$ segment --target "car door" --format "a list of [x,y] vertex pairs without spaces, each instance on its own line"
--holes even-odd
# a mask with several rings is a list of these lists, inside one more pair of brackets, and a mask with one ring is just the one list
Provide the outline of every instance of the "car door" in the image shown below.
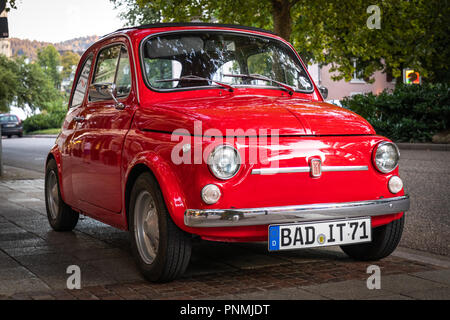
[[85,106],[85,101],[93,60],[93,55],[91,54],[86,57],[82,62],[82,66],[75,79],[75,88],[69,103],[69,108],[63,124],[61,132],[57,140],[58,144],[60,144],[61,156],[61,181],[64,192],[64,200],[68,205],[75,206],[77,202],[73,193],[73,185],[78,183],[76,182],[72,182],[72,158],[79,150],[78,146],[73,144],[73,136],[79,125],[80,114],[82,113]]
[[134,96],[134,88],[132,72],[129,47],[125,41],[123,42],[108,43],[98,51],[94,73],[92,77],[91,84],[106,83],[115,83],[117,90],[117,100],[126,106],[121,110],[117,109],[115,101],[110,97],[99,96],[90,91],[86,105],[80,116],[81,122],[74,136],[73,141],[78,151],[73,154],[72,175],[73,189],[78,202],[77,208],[94,215],[104,214],[104,210],[116,213],[120,213],[122,207],[121,186],[121,160],[124,141],[131,124],[132,117],[136,106]]

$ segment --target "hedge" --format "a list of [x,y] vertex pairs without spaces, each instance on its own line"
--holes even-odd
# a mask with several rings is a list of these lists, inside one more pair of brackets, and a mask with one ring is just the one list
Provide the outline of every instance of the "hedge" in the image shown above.
[[385,90],[380,95],[375,95],[371,93],[344,98],[341,103],[345,107],[355,112],[363,117],[373,126],[377,133],[399,142],[426,142],[431,141],[434,134],[446,130],[450,129],[450,105],[449,84],[432,84],[410,85],[398,84],[392,92]]
[[60,128],[64,120],[66,114],[66,110],[60,110],[51,112],[43,111],[42,113],[34,115],[25,119],[23,123],[23,127],[25,132],[29,133],[30,132],[46,129],[55,128]]

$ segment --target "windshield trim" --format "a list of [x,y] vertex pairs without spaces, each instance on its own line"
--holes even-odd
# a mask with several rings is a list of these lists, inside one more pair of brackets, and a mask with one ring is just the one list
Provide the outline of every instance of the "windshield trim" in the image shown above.
[[[196,90],[219,89],[225,89],[221,86],[217,85],[201,86],[177,88],[168,88],[170,89],[156,88],[151,86],[147,78],[144,65],[144,46],[145,42],[155,37],[168,34],[184,32],[198,33],[205,32],[235,33],[240,34],[269,39],[280,43],[293,53],[297,63],[304,69],[305,73],[308,77],[308,79],[312,85],[312,89],[308,91],[306,90],[301,90],[293,86],[294,92],[298,93],[309,94],[314,93],[316,87],[303,63],[299,58],[297,52],[291,48],[288,44],[278,39],[268,35],[262,35],[244,31],[236,30],[199,29],[183,29],[181,30],[176,30],[157,32],[146,36],[140,41],[139,48],[139,60],[143,81],[149,90],[160,93],[165,93]],[[233,84],[233,88],[243,88],[266,89],[280,90],[280,86],[264,85],[239,85]]]

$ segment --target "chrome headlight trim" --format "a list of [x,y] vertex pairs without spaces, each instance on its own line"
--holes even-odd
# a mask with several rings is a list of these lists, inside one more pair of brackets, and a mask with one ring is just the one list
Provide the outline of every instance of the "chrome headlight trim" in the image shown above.
[[[226,144],[222,144],[215,147],[213,151],[209,154],[207,162],[208,162],[208,166],[212,174],[217,178],[221,180],[226,180],[230,179],[236,175],[239,171],[241,166],[241,158],[239,153],[237,149],[230,145]],[[215,155],[223,149],[230,149],[234,152],[236,163],[235,161],[236,167],[236,168],[232,174],[230,175],[225,176],[221,176],[219,172],[216,170],[214,160]]]
[[[378,143],[375,148],[374,148],[372,157],[372,161],[376,169],[380,172],[384,174],[385,174],[389,173],[393,171],[398,167],[400,156],[400,152],[396,144],[392,142],[388,141],[383,141],[379,143]],[[393,147],[396,153],[396,162],[394,167],[393,168],[389,168],[387,169],[379,166],[377,162],[377,154],[380,147],[385,146],[385,145],[389,145]]]

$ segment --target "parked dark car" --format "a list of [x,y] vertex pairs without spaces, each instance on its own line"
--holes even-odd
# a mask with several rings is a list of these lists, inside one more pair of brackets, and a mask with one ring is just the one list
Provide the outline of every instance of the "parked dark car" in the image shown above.
[[10,138],[14,135],[18,135],[16,136],[21,137],[23,136],[23,127],[22,122],[16,115],[8,114],[0,114],[0,116],[1,132],[2,136],[8,136],[9,139]]

